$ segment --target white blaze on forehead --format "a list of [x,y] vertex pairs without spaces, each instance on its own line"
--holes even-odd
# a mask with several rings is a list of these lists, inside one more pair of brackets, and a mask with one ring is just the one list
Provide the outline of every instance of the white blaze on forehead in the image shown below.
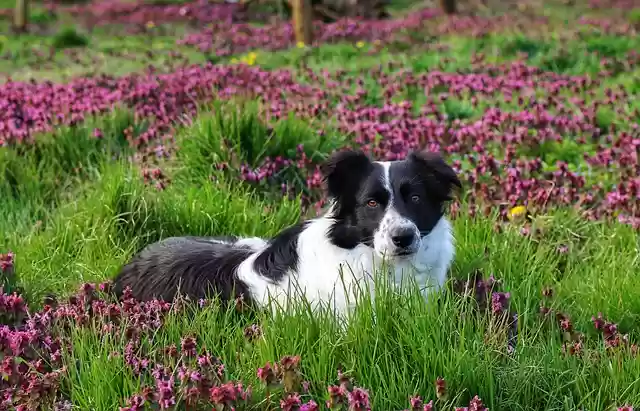
[[393,232],[401,228],[413,228],[416,232],[416,236],[419,237],[419,233],[417,228],[413,222],[400,214],[394,206],[394,193],[390,176],[390,170],[391,162],[382,162],[375,162],[382,167],[382,174],[381,181],[383,185],[389,193],[389,200],[383,217],[374,235],[374,247],[379,251],[386,251],[395,248],[392,240]]
[[376,163],[382,167],[382,177],[381,179],[382,183],[389,193],[390,196],[388,204],[390,209],[393,199],[393,191],[390,178],[390,169],[391,163],[387,161],[377,161]]

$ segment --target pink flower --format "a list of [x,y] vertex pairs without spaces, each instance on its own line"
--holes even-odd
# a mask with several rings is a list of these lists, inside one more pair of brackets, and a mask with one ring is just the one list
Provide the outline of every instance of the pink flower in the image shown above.
[[277,378],[276,373],[268,361],[265,365],[257,370],[257,376],[261,381],[267,385],[273,384],[277,382]]
[[302,402],[301,401],[299,394],[295,393],[294,394],[290,394],[284,399],[280,401],[280,408],[284,411],[297,411]]
[[338,386],[332,385],[328,387],[329,399],[327,402],[327,408],[332,409],[343,404],[347,403],[347,391],[342,384]]
[[492,295],[492,312],[495,314],[502,314],[507,310],[509,302],[510,297],[510,293],[494,292]]
[[237,397],[236,388],[232,383],[227,383],[220,386],[215,386],[210,389],[210,399],[214,404],[223,405],[229,404],[236,401]]
[[436,395],[438,399],[447,399],[446,382],[443,377],[442,379],[441,377],[437,377],[436,384]]
[[9,252],[5,254],[0,254],[0,273],[7,273],[13,268],[14,258],[14,254],[11,252]]
[[370,410],[369,395],[367,391],[361,388],[355,387],[352,391],[348,393],[348,403],[350,411],[361,411]]
[[317,403],[315,401],[311,400],[308,401],[308,402],[301,405],[299,409],[299,411],[319,411],[319,407]]
[[196,348],[197,346],[194,338],[190,337],[186,337],[182,339],[181,344],[181,349],[183,353],[187,356],[188,356],[192,357],[196,355]]

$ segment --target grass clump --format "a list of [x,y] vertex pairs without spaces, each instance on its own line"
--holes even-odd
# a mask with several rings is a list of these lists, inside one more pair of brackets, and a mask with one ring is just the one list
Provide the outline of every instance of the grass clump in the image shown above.
[[52,46],[56,49],[80,48],[85,47],[89,44],[89,37],[85,34],[81,33],[76,27],[72,26],[68,26],[60,29],[55,35],[52,40]]

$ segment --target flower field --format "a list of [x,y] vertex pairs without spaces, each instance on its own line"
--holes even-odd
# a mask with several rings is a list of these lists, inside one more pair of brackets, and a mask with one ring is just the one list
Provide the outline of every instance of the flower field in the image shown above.
[[[640,7],[631,0],[592,0],[584,3],[522,1],[510,7],[479,8],[449,18],[427,4],[398,7],[387,21],[316,22],[314,45],[295,44],[291,24],[274,21],[276,11],[199,0],[167,4],[135,2],[37,3],[32,6],[30,33],[0,37],[0,410],[439,410],[629,410],[640,407],[640,98]],[[400,293],[381,284],[376,302],[362,301],[346,325],[302,305],[276,315],[247,311],[240,300],[228,308],[210,300],[139,303],[128,297],[116,302],[108,295],[109,281],[128,258],[145,244],[172,235],[272,235],[300,219],[315,215],[324,205],[319,165],[331,152],[344,147],[360,147],[379,159],[394,160],[420,147],[442,152],[460,174],[463,187],[449,209],[458,246],[449,286],[426,303],[410,285]],[[8,34],[12,3],[0,2],[0,32]]]

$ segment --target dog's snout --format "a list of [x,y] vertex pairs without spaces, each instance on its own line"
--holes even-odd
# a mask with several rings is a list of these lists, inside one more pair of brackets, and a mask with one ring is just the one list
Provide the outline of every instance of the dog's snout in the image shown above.
[[392,241],[394,245],[401,248],[405,248],[411,246],[415,239],[415,233],[413,229],[407,228],[401,228],[391,237]]

